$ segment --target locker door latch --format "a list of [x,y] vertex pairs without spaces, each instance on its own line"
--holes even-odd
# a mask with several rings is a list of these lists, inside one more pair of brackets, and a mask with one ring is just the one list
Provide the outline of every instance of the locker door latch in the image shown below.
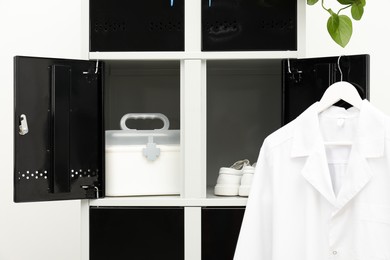
[[20,115],[19,120],[19,134],[22,135],[26,135],[29,131],[28,127],[27,118],[25,114],[21,114],[23,115]]
[[151,136],[148,137],[148,142],[145,149],[144,147],[143,150],[143,154],[147,159],[149,161],[155,161],[160,155],[160,148],[157,147],[156,143],[153,142],[153,137]]

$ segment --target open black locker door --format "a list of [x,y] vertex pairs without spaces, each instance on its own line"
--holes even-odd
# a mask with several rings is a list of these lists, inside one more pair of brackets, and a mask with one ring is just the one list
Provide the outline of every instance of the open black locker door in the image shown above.
[[104,196],[104,143],[102,78],[96,62],[89,61],[28,57],[16,56],[14,60],[14,96],[15,100],[14,121],[14,202],[62,200],[69,199],[86,199]]
[[[302,59],[290,59],[282,61],[283,78],[282,85],[283,89],[282,93],[283,97],[282,119],[283,125],[293,120],[314,102],[319,101],[327,88],[332,84],[341,80],[340,69],[342,73],[342,80],[350,83],[354,85],[363,99],[369,99],[369,55],[353,55],[349,56],[312,58]],[[345,102],[339,102],[335,105],[344,106],[348,106]]]

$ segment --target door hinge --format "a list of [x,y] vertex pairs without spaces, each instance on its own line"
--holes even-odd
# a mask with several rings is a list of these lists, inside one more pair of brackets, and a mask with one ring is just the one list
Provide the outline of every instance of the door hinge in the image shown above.
[[97,187],[93,185],[84,185],[80,187],[83,188],[86,192],[87,197],[86,195],[86,197],[89,199],[98,199],[99,197],[99,191],[98,187]]
[[99,60],[96,60],[95,66],[93,70],[91,69],[88,71],[84,71],[83,73],[84,75],[91,74],[98,74],[99,70]]
[[287,59],[287,69],[289,76],[290,80],[295,81],[293,82],[298,83],[302,81],[302,77],[303,71],[296,69],[291,69],[290,60],[291,59]]

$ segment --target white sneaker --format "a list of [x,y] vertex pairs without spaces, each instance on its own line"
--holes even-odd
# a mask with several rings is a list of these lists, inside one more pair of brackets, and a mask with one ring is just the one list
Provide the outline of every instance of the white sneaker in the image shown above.
[[243,175],[242,176],[239,188],[239,196],[243,196],[245,197],[249,196],[250,189],[252,182],[253,177],[255,170],[256,164],[255,162],[252,166],[250,165],[244,166],[242,170]]
[[219,175],[217,181],[214,191],[215,195],[228,196],[237,196],[239,193],[239,189],[243,173],[242,169],[246,166],[250,164],[249,160],[246,159],[235,162],[232,166],[228,167],[221,167],[219,171]]

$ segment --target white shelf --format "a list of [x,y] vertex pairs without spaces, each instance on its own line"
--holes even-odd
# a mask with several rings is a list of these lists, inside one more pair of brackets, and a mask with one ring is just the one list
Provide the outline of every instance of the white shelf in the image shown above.
[[181,52],[89,52],[89,59],[94,60],[232,60],[265,59],[274,59],[297,58],[303,55],[298,51],[259,51],[227,52]]
[[226,207],[245,206],[247,201],[247,197],[243,197],[235,196],[231,197],[217,196],[213,194],[213,189],[208,187],[207,192],[207,198],[183,198],[179,196],[145,196],[123,197],[106,197],[101,199],[91,200],[90,201],[89,205],[92,206],[132,207],[145,206],[151,206],[174,207],[204,207],[208,206],[221,207]]

